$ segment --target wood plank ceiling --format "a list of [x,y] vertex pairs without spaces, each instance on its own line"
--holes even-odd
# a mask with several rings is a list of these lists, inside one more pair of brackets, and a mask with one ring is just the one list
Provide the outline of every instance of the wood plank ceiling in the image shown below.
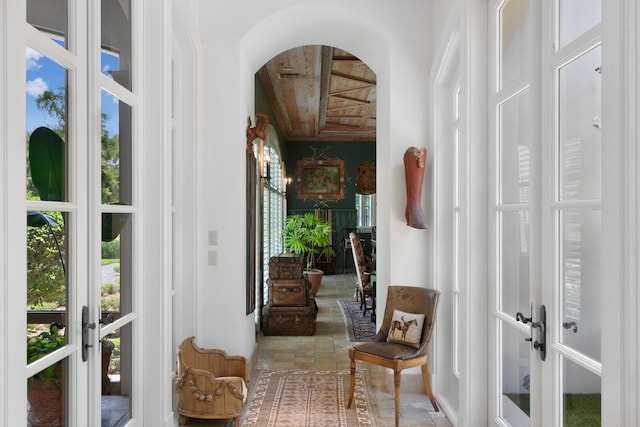
[[299,141],[376,141],[376,75],[365,63],[346,51],[336,48],[315,45],[295,48],[277,55],[258,71],[258,76],[274,109],[279,126],[285,139],[290,142]]

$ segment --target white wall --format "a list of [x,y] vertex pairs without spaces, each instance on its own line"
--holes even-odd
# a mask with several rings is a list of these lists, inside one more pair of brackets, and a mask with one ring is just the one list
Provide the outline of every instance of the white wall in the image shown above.
[[[404,225],[405,189],[402,156],[409,146],[430,147],[428,136],[428,76],[431,52],[429,3],[416,0],[399,4],[382,0],[368,1],[305,1],[287,0],[277,4],[254,1],[242,3],[201,1],[199,7],[203,52],[203,116],[202,137],[198,148],[200,193],[198,227],[200,272],[199,283],[198,335],[204,345],[222,345],[228,351],[249,355],[255,343],[253,317],[244,315],[245,282],[244,263],[245,206],[244,195],[244,151],[247,116],[253,116],[253,75],[264,63],[282,51],[301,45],[320,44],[342,48],[361,58],[377,73],[378,107],[377,167],[378,177],[378,241],[388,242],[377,249],[379,283],[427,286],[429,274],[428,230],[415,230]],[[219,230],[218,266],[206,266],[206,233],[210,229]],[[385,286],[379,289],[380,306],[384,306]]]
[[[456,268],[460,285],[464,276],[460,272],[460,266],[464,264],[464,257],[456,252],[455,242],[464,240],[465,231],[463,214],[467,210],[459,205],[458,234],[456,237],[454,215],[454,199],[456,182],[460,193],[459,199],[464,200],[464,170],[456,171],[455,164],[455,128],[460,126],[461,120],[455,121],[455,90],[460,82],[460,56],[457,26],[447,27],[446,35],[450,38],[436,53],[432,73],[434,92],[432,119],[435,144],[434,157],[434,182],[431,190],[434,207],[434,258],[433,281],[437,289],[441,291],[436,338],[436,366],[437,374],[435,384],[439,392],[440,405],[454,425],[459,412],[459,379],[455,373],[456,352],[461,350],[455,336],[455,327],[459,325],[460,315],[454,311]],[[459,152],[460,164],[464,163],[465,144],[461,142]],[[458,255],[458,264],[454,261]]]

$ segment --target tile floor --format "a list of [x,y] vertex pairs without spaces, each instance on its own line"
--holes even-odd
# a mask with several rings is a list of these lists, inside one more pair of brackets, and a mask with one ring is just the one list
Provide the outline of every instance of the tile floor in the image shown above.
[[[294,337],[288,336],[264,336],[260,333],[257,337],[257,353],[254,368],[274,369],[349,370],[348,349],[355,344],[347,340],[343,315],[337,300],[353,297],[355,284],[353,275],[325,275],[316,299],[319,309],[315,336]],[[400,427],[451,427],[450,423],[442,412],[434,412],[428,398],[424,392],[419,371],[414,375],[403,375],[403,384],[401,392],[401,410]],[[359,362],[358,369],[363,368],[369,371],[374,401],[374,410],[377,414],[379,427],[390,427],[395,425],[394,415],[393,376],[390,370]],[[194,421],[188,422],[187,426],[232,426],[233,422],[219,421]]]

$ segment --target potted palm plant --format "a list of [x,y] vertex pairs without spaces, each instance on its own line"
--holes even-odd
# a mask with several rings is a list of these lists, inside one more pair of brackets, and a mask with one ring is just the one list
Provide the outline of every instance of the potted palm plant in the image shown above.
[[330,236],[332,231],[331,223],[311,213],[289,215],[286,219],[282,234],[285,250],[292,252],[303,257],[303,261],[305,265],[305,274],[311,284],[311,292],[312,296],[316,295],[322,281],[323,271],[315,268],[315,255],[320,256],[329,255],[333,256],[336,254],[331,246]]

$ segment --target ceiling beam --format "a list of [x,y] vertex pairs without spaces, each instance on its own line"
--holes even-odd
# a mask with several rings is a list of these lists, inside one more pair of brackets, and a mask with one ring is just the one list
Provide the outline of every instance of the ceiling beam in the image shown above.
[[317,136],[321,129],[325,127],[327,108],[328,108],[330,84],[331,73],[334,48],[327,46],[322,46],[320,82],[320,103],[318,121],[318,128],[316,134]]
[[349,101],[355,102],[363,104],[371,104],[371,101],[364,99],[350,97],[343,95],[335,94],[331,94],[331,96],[344,100]]
[[347,79],[369,84],[372,85],[376,85],[376,81],[375,80],[367,79],[363,77],[360,77],[347,74],[335,71],[332,71],[331,74],[333,76]]

